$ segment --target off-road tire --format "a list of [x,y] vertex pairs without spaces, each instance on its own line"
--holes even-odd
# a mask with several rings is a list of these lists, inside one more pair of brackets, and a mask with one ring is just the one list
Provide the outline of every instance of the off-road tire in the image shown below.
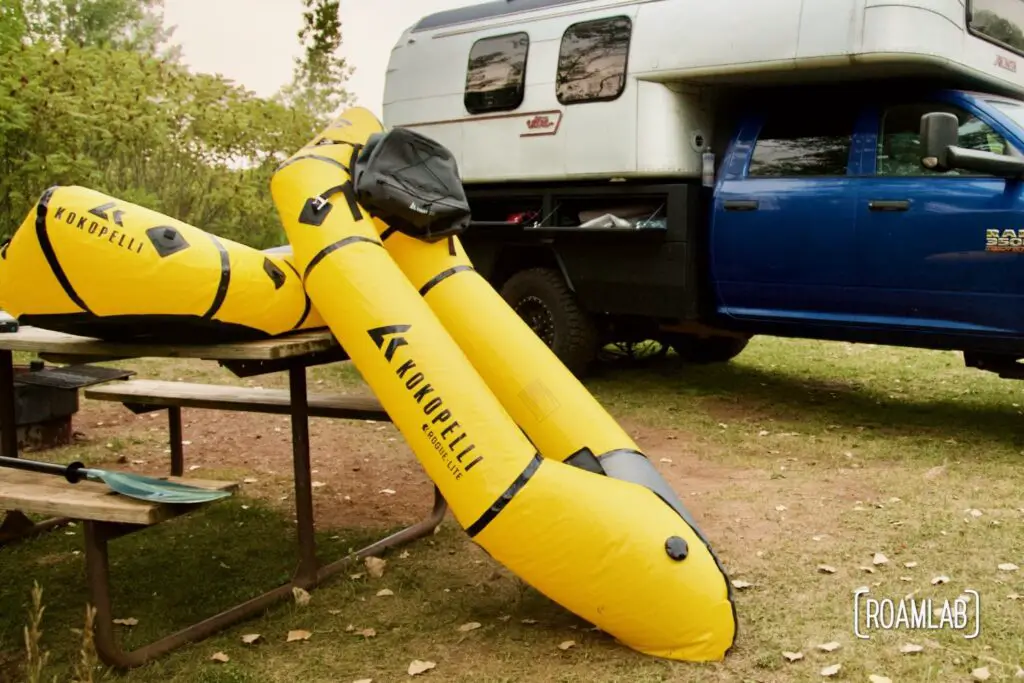
[[695,335],[681,334],[669,334],[664,337],[664,342],[670,345],[675,352],[685,363],[701,365],[706,364],[724,363],[730,361],[741,353],[749,343],[749,339],[723,336],[701,337]]
[[595,359],[598,349],[598,333],[589,314],[582,308],[560,272],[549,268],[532,268],[517,272],[505,282],[501,289],[501,296],[577,377],[583,376]]

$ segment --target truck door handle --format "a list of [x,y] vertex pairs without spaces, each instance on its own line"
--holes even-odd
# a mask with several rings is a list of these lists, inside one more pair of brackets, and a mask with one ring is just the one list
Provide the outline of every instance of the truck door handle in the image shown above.
[[881,211],[892,212],[905,211],[909,210],[910,206],[909,200],[872,200],[867,203],[870,211]]
[[758,209],[758,201],[754,200],[727,200],[723,202],[723,209],[730,211],[753,211]]

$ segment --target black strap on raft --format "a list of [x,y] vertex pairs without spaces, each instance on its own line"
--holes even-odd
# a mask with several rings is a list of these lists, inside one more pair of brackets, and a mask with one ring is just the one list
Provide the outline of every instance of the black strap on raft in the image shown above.
[[299,219],[300,223],[317,227],[321,226],[333,208],[333,204],[328,200],[332,196],[341,192],[344,196],[353,219],[360,222],[363,218],[351,181],[346,183],[333,187],[308,200],[301,211]]

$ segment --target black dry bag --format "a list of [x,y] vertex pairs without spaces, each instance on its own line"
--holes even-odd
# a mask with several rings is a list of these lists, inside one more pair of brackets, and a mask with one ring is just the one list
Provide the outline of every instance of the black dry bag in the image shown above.
[[357,200],[371,214],[404,234],[429,242],[434,242],[460,234],[469,225],[471,213],[459,175],[456,162],[450,150],[434,140],[409,129],[396,128],[387,132],[372,135],[358,155],[353,170],[353,179]]

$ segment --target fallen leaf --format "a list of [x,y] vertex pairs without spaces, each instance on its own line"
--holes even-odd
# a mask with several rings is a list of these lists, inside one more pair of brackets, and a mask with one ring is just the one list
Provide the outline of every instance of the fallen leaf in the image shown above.
[[293,587],[292,590],[296,605],[305,606],[310,602],[311,596],[307,591],[299,587]]
[[290,642],[302,640],[307,640],[312,636],[311,632],[304,630],[292,630],[288,632],[288,633],[286,642]]
[[900,646],[900,652],[904,654],[910,654],[917,653],[923,651],[923,646],[913,643],[908,643]]
[[353,580],[358,580],[362,578],[365,574],[363,573],[356,573],[350,575],[350,579]]
[[918,563],[914,561],[908,561],[910,562],[905,562],[904,565],[907,568],[912,568],[917,567]]
[[737,589],[745,589],[753,586],[753,583],[742,580],[737,579],[731,581],[732,586]]
[[389,589],[382,589],[375,594],[379,597],[390,596],[391,596],[395,595],[393,591]]
[[201,468],[201,466],[199,465],[193,465],[189,467],[189,471],[195,471]]
[[841,644],[835,641],[830,641],[832,642],[817,645],[817,648],[822,651],[827,652],[832,652],[840,648]]
[[345,631],[346,632],[353,632],[355,629],[354,625],[350,624],[346,626]]
[[944,575],[939,576],[935,577],[931,580],[932,585],[938,585],[946,583],[949,581],[949,577]]
[[933,479],[939,476],[944,473],[946,468],[944,465],[941,465],[930,468],[924,475],[924,478],[929,479]]
[[250,478],[247,478],[243,479],[243,483],[248,484],[253,484],[258,482],[258,479],[249,477]]
[[522,619],[521,622],[522,624],[529,625],[538,624],[537,620],[533,619]]
[[458,631],[463,633],[471,631],[476,629],[481,628],[482,624],[478,622],[468,622],[458,627]]
[[672,459],[668,458],[661,458],[659,462],[667,464],[671,464],[673,463]]
[[804,656],[802,652],[791,652],[783,651],[782,654],[788,661],[792,662],[801,660]]
[[1021,599],[1022,596],[1020,594],[1012,593],[1007,595],[1007,599],[1015,601]]
[[836,569],[830,565],[826,565],[822,564],[817,567],[819,571],[825,573],[832,574],[836,573]]
[[327,484],[323,482],[318,481],[314,481],[310,484],[312,488],[321,488],[326,486]]
[[1015,674],[1015,678],[1024,679],[1024,668],[1018,667],[1016,672]]
[[869,683],[892,683],[891,679],[887,677],[873,674],[868,677]]
[[841,669],[841,664],[835,664],[824,668],[820,670],[820,675],[824,677],[830,677],[836,675]]
[[861,566],[860,569],[868,573],[874,574],[876,571],[873,567],[867,566]]
[[125,618],[123,619],[114,619],[112,623],[128,626],[135,626],[140,622],[135,618]]
[[399,555],[399,559],[407,559],[411,556],[408,550],[404,551]]
[[885,564],[889,562],[888,558],[883,554],[879,552],[874,554],[873,561],[873,565],[880,565]]
[[814,535],[816,536],[812,536],[812,540],[817,542],[823,540],[824,536],[818,535]]
[[559,649],[564,651],[569,649],[575,646],[576,642],[572,640],[562,641],[558,646]]
[[331,615],[336,616],[342,614],[342,610],[338,609],[331,609],[327,612]]
[[246,644],[251,644],[255,642],[261,638],[261,634],[254,633],[252,634],[246,634],[241,637],[242,642]]
[[1016,564],[1010,563],[1002,563],[998,565],[998,570],[1010,572],[1015,570],[1016,572],[1019,568]]
[[354,683],[373,683],[373,679],[367,678],[365,679],[359,679],[352,682]]
[[983,515],[983,514],[980,510],[976,509],[969,509],[965,511],[973,517],[977,518]]
[[397,492],[396,491],[392,489],[387,488],[379,491],[379,493],[386,495],[393,495]]
[[365,558],[364,563],[370,575],[375,578],[382,578],[387,561],[377,557],[369,556]]
[[436,667],[436,663],[429,661],[413,660],[408,667],[408,674],[413,676],[421,674]]
[[787,511],[787,507],[784,505],[775,505],[775,510],[779,512]]
[[225,663],[229,661],[229,657],[223,652],[217,652],[211,656],[211,659],[216,662]]
[[363,629],[355,632],[355,635],[360,635],[367,638],[375,637],[377,635],[375,629],[367,628],[368,629]]
[[991,675],[987,667],[981,667],[971,671],[971,675],[974,680],[979,681],[985,681],[989,679]]
[[506,622],[510,620],[510,615],[502,615],[498,617],[498,621]]

